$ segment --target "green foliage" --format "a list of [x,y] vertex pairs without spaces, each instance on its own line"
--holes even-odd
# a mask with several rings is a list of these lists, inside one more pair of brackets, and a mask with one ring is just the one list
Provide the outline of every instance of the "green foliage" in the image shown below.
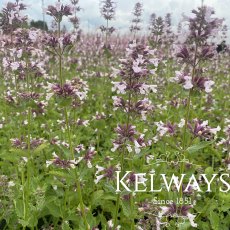
[[48,28],[47,23],[40,20],[34,21],[33,19],[30,23],[30,27],[31,27],[43,30],[48,31]]

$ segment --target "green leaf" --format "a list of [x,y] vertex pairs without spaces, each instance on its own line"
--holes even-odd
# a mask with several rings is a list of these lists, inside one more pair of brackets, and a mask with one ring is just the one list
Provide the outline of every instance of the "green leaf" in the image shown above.
[[61,210],[61,209],[57,204],[52,202],[53,203],[49,203],[47,206],[48,209],[51,215],[53,215],[55,217],[62,217]]
[[6,152],[2,153],[1,152],[0,156],[3,160],[4,158],[4,162],[1,162],[0,165],[3,166],[8,163],[9,165],[9,162],[18,162],[19,158],[19,156],[17,154]]
[[192,225],[187,221],[185,221],[185,222],[181,224],[178,226],[178,230],[185,230],[190,229],[188,228]]
[[59,177],[62,177],[68,179],[72,179],[72,176],[71,175],[66,173],[67,172],[61,171],[56,171],[52,170],[54,171],[49,171],[49,174]]
[[61,107],[65,107],[70,106],[72,102],[72,98],[68,97],[70,98],[57,98],[58,103]]
[[210,213],[210,219],[211,225],[213,230],[219,230],[219,223],[220,221],[219,216],[216,212],[212,211]]
[[19,218],[22,218],[24,215],[24,207],[23,200],[18,199],[18,200],[15,201],[15,205],[16,213]]
[[62,230],[72,230],[70,227],[68,222],[66,221],[64,222],[63,222],[62,226]]
[[107,183],[105,184],[104,185],[104,189],[108,192],[112,192],[113,194],[116,193],[116,190],[111,184]]
[[23,227],[27,227],[28,225],[28,221],[22,220],[24,219],[19,219],[18,221]]
[[190,152],[188,153],[193,153],[197,152],[202,149],[212,144],[213,142],[214,141],[210,141],[208,142],[201,142],[192,146],[188,147],[186,151]]
[[15,149],[10,149],[10,151],[13,155],[14,154],[18,156],[25,157],[29,157],[29,152],[27,150]]
[[230,210],[230,203],[226,203],[222,205],[220,210],[224,212],[226,212]]
[[104,191],[103,190],[100,190],[96,191],[92,194],[91,203],[92,206],[98,204],[96,203],[100,202],[101,199],[104,194]]
[[[213,168],[211,167],[207,167],[205,170],[205,174],[206,174],[211,176],[214,172]],[[210,177],[210,179],[211,179],[211,178]]]
[[110,50],[108,48],[104,48],[104,53],[107,58],[111,58],[112,55],[111,54]]
[[31,215],[28,220],[28,227],[35,227],[37,225],[38,221],[38,220],[35,214],[31,214]]
[[130,208],[130,203],[125,201],[122,201],[121,203],[123,211],[125,216],[129,217],[132,215],[131,206]]
[[113,195],[108,194],[103,196],[103,200],[111,200],[116,201],[117,199],[117,197]]
[[42,144],[36,148],[33,152],[36,154],[39,153],[44,149],[49,146],[49,143],[44,143]]
[[219,193],[218,196],[219,194],[219,199],[226,204],[226,202],[229,206],[230,208],[230,194],[228,193]]

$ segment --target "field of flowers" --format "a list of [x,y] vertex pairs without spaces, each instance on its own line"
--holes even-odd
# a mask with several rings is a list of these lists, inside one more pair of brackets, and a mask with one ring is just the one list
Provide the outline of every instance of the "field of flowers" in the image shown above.
[[[192,11],[192,16],[184,16],[176,32],[172,29],[170,13],[164,17],[159,17],[153,13],[150,18],[148,35],[142,36],[142,6],[139,2],[135,5],[129,34],[120,34],[110,25],[115,16],[117,4],[110,0],[102,0],[100,10],[105,22],[100,28],[100,33],[84,33],[79,28],[78,12],[80,8],[77,0],[72,0],[69,5],[60,2],[47,8],[46,12],[54,21],[52,29],[48,31],[29,27],[24,12],[26,6],[19,1],[3,6],[0,16],[1,35],[0,40],[0,184],[0,229],[85,230],[148,230],[175,229],[230,230],[230,48],[223,40],[227,40],[224,20],[216,18],[214,10],[207,6],[202,6]],[[68,32],[62,29],[63,17],[69,17],[75,30]]]

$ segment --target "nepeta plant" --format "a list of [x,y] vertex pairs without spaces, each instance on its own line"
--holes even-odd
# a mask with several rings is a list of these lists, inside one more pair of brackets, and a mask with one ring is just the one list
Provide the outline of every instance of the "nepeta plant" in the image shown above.
[[[45,62],[44,53],[37,48],[39,31],[24,29],[16,29],[13,33],[11,30],[10,39],[4,42],[4,52],[6,55],[3,61],[3,68],[6,85],[6,89],[4,96],[6,106],[10,107],[14,109],[17,120],[18,131],[14,133],[15,136],[11,137],[12,152],[15,152],[18,161],[16,166],[17,170],[16,177],[17,178],[18,192],[17,197],[14,197],[15,201],[15,209],[18,208],[19,203],[23,206],[23,210],[17,217],[24,229],[28,226],[34,226],[29,216],[34,214],[35,209],[31,207],[30,203],[34,198],[32,191],[34,181],[33,180],[33,176],[37,173],[37,169],[34,167],[35,163],[34,161],[36,153],[43,149],[47,142],[42,138],[34,138],[33,136],[39,134],[33,130],[35,117],[44,115],[46,103],[41,92],[41,87],[38,86],[41,84],[43,74],[45,73]],[[15,137],[18,133],[19,137]]]
[[130,27],[130,30],[132,34],[133,32],[134,40],[137,34],[141,29],[141,25],[142,19],[141,19],[143,11],[143,7],[141,3],[139,2],[137,2],[134,7],[133,14],[133,18],[131,22],[132,23]]
[[47,8],[46,13],[54,18],[55,21],[59,24],[60,24],[63,18],[63,16],[71,16],[72,14],[72,8],[68,5],[63,5],[60,1],[60,0],[59,1],[54,4],[56,5],[49,5]]
[[[108,29],[107,46],[102,35],[82,31],[81,38],[76,31],[69,33],[62,25],[65,17],[70,17],[76,29],[78,25],[77,13],[79,9],[77,0],[73,0],[67,5],[60,1],[55,5],[48,7],[48,13],[53,19],[56,27],[46,32],[33,29],[25,29],[21,19],[25,17],[17,6],[8,4],[13,9],[9,14],[12,25],[8,24],[9,30],[2,30],[0,38],[1,81],[0,88],[0,223],[0,229],[84,229],[92,230],[107,229],[134,229],[143,230],[158,229],[229,229],[229,178],[230,162],[229,79],[229,48],[227,38],[225,44],[218,41],[217,30],[222,21],[215,18],[212,10],[203,6],[194,12],[180,27],[183,36],[174,37],[169,13],[156,22],[159,18],[153,14],[151,18],[150,37],[143,36],[137,31],[140,41],[130,41],[130,35],[111,33]],[[102,15],[110,28],[115,12],[112,1],[102,1]],[[226,32],[222,30],[223,40]]]
[[78,31],[80,22],[78,17],[77,16],[77,12],[79,12],[81,10],[79,6],[78,5],[79,0],[71,0],[71,4],[73,5],[73,15],[74,16],[70,17],[70,21],[73,25],[74,26],[74,30],[77,32]]
[[177,76],[172,79],[176,81],[181,84],[182,84],[185,89],[189,90],[189,93],[187,105],[187,113],[185,119],[184,134],[183,147],[184,151],[186,147],[185,139],[187,126],[188,125],[190,110],[191,98],[194,91],[204,91],[208,93],[212,92],[212,87],[214,84],[214,82],[204,75],[204,72],[201,66],[208,61],[214,56],[215,50],[213,46],[209,44],[209,38],[213,36],[218,30],[223,20],[220,20],[216,18],[211,18],[214,13],[213,9],[205,6],[202,7],[198,8],[198,10],[193,10],[194,17],[192,18],[185,17],[185,22],[188,22],[188,27],[189,31],[185,37],[185,41],[180,50],[177,54],[177,57],[181,59],[184,64],[185,62],[185,67],[184,71],[177,72]]
[[8,2],[5,8],[2,9],[2,12],[0,18],[0,26],[4,32],[5,33],[12,34],[12,32],[16,29],[22,27],[25,23],[26,25],[27,17],[22,14],[22,11],[26,10],[26,5],[17,0],[13,3],[14,2]]
[[[150,59],[154,52],[148,48],[150,47],[140,44],[139,42],[133,41],[126,50],[126,58],[121,59],[120,70],[116,70],[117,74],[122,79],[118,82],[112,82],[114,86],[113,85],[112,91],[116,91],[120,96],[113,96],[114,104],[114,110],[121,109],[126,115],[126,120],[124,124],[119,124],[115,130],[117,137],[113,142],[113,147],[111,150],[114,152],[119,152],[121,156],[121,172],[125,172],[130,166],[130,170],[134,170],[133,164],[129,165],[128,161],[132,159],[132,153],[140,154],[142,148],[144,148],[152,143],[151,141],[145,140],[145,135],[137,131],[135,124],[140,116],[142,120],[146,120],[147,114],[152,111],[153,107],[152,103],[146,96],[151,92],[157,93],[156,85],[149,84],[151,72],[149,67],[154,59]],[[117,220],[120,203],[120,193],[117,198],[116,210],[114,220],[114,230],[117,225]],[[134,209],[134,201],[133,194],[130,195],[131,209]],[[132,211],[131,222],[131,229],[134,229],[134,214]]]
[[150,34],[149,34],[148,38],[150,45],[154,48],[156,48],[159,53],[158,56],[165,61],[161,62],[165,65],[165,73],[168,77],[171,68],[173,68],[171,64],[173,59],[173,50],[172,45],[174,40],[174,36],[175,36],[172,29],[171,20],[171,14],[169,13],[168,12],[164,18],[160,17],[156,17],[155,13],[150,16],[149,29]]
[[[195,97],[195,92],[202,93],[202,92],[211,93],[214,82],[207,77],[203,76],[204,72],[202,68],[204,64],[210,60],[214,55],[215,51],[212,46],[208,44],[209,40],[208,39],[213,35],[214,31],[217,32],[222,20],[211,17],[214,13],[212,9],[204,6],[192,11],[195,16],[191,18],[185,17],[188,27],[189,32],[186,34],[185,41],[177,55],[177,57],[181,59],[184,64],[184,70],[176,73],[176,77],[172,78],[172,80],[183,85],[184,90],[189,90],[189,94],[187,99],[186,114],[179,127],[184,127],[180,150],[182,155],[187,153],[192,142],[197,138],[203,141],[208,141],[213,139],[218,131],[220,131],[220,127],[212,128],[208,126],[208,121],[201,121],[197,119],[193,119],[194,126],[190,120],[192,98]],[[168,132],[171,134],[175,133],[172,128],[166,125],[158,124],[158,128],[161,136]],[[189,214],[187,216],[192,226],[196,227],[198,225],[194,223],[195,215]],[[183,161],[180,166],[180,173],[183,173],[185,169],[185,165]],[[172,207],[169,207],[162,211],[165,215]],[[181,186],[180,194],[183,199],[183,191]],[[188,128],[193,136],[187,134]],[[182,210],[180,210],[180,215],[184,215]]]
[[159,47],[159,46],[162,42],[162,36],[164,32],[164,29],[165,27],[163,18],[159,16],[160,17],[156,17],[155,13],[154,15],[153,13],[150,18],[150,24],[149,28],[150,32],[150,39],[149,37],[150,42],[153,46],[154,47]]
[[[85,208],[83,199],[82,195],[81,180],[79,171],[79,167],[76,167],[82,159],[84,157],[80,157],[76,161],[75,154],[75,149],[73,145],[73,141],[71,123],[71,115],[67,107],[71,105],[75,109],[82,104],[82,102],[86,97],[88,89],[86,82],[84,82],[77,78],[75,78],[69,81],[63,78],[63,67],[62,60],[65,52],[70,50],[71,46],[73,46],[75,40],[75,36],[68,34],[61,34],[60,27],[63,16],[67,16],[72,15],[71,7],[67,5],[63,5],[59,2],[54,6],[48,6],[47,13],[53,17],[57,21],[58,25],[58,36],[53,35],[53,36],[48,35],[45,39],[46,44],[50,52],[58,56],[59,64],[59,83],[52,84],[51,82],[48,86],[47,100],[54,96],[59,100],[59,104],[62,108],[65,119],[65,132],[67,133],[68,141],[67,146],[69,149],[68,160],[62,159],[54,153],[54,159],[48,161],[48,165],[52,165],[64,169],[72,169],[74,178],[76,181],[77,190],[77,194],[80,204],[81,215],[83,216],[83,220],[85,229],[90,229],[89,225],[87,221]],[[95,154],[93,150],[92,153],[87,152],[84,158],[86,160],[87,164],[91,166],[90,162]]]
[[113,26],[109,27],[109,21],[113,20],[115,17],[116,2],[115,2],[111,0],[103,0],[105,1],[101,1],[101,6],[100,11],[102,16],[106,21],[106,26],[103,26],[105,25],[100,26],[101,31],[105,33],[105,49],[109,49],[110,48],[108,42],[109,37],[115,30],[115,28]]

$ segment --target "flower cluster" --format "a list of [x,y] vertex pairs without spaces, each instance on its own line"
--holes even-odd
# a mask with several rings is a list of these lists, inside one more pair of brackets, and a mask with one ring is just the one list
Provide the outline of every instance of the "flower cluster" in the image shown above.
[[184,16],[184,21],[189,23],[189,33],[187,38],[190,42],[195,40],[201,43],[206,41],[210,36],[216,36],[217,31],[218,32],[223,21],[223,19],[214,18],[212,17],[215,13],[214,9],[210,7],[205,6],[201,6],[203,7],[200,7],[196,10],[192,10],[194,17],[188,17]]
[[172,124],[171,122],[163,123],[162,121],[156,122],[153,123],[157,126],[156,133],[156,135],[153,139],[155,143],[159,141],[159,139],[165,136],[176,136],[179,131],[185,124],[185,120],[183,119],[181,119],[179,123]]
[[142,119],[142,120],[146,120],[146,114],[151,111],[153,110],[154,106],[153,106],[151,101],[147,98],[140,100],[134,104],[130,104],[128,100],[124,100],[123,98],[115,96],[112,96],[113,100],[114,110],[116,110],[119,108],[120,108],[125,112],[129,112],[133,114],[137,114],[141,115]]
[[105,19],[106,20],[111,20],[115,17],[115,13],[116,3],[114,1],[110,0],[103,0],[105,1],[101,1],[101,5],[102,4],[100,11],[101,9],[101,14]]
[[194,137],[197,137],[201,139],[209,140],[214,138],[217,133],[217,132],[221,130],[220,126],[219,126],[216,128],[212,128],[208,126],[208,121],[203,121],[196,119],[195,118],[191,124],[189,121],[188,126],[189,128]]
[[142,13],[143,11],[143,7],[141,3],[139,2],[137,2],[134,7],[133,14],[134,18],[132,20],[132,25],[130,27],[130,31],[135,33],[141,30],[141,24],[140,26]]
[[172,135],[174,135],[176,132],[177,125],[173,124],[172,124],[169,122],[168,121],[165,125],[162,121],[158,122],[155,122],[155,124],[157,127],[157,132],[159,132],[159,136],[161,137],[167,134]]
[[[126,59],[121,59],[120,70],[115,70],[116,74],[121,77],[121,81],[117,82],[112,82],[114,86],[113,85],[112,91],[115,91],[119,94],[124,94],[124,97],[113,96],[115,110],[120,107],[124,112],[135,114],[136,113],[141,114],[143,119],[146,119],[146,113],[152,110],[153,106],[151,102],[148,98],[144,98],[139,100],[133,100],[133,97],[137,97],[141,95],[146,96],[151,92],[157,93],[157,85],[147,84],[150,80],[153,71],[148,67],[152,66],[153,69],[157,68],[158,63],[155,58],[151,58],[155,51],[150,50],[148,46],[145,46],[134,41],[129,46],[126,51]],[[131,95],[126,98],[125,99],[125,95]]]
[[[110,180],[116,179],[115,178],[115,171],[120,170],[120,166],[119,165],[113,166],[108,166],[107,168],[96,165],[97,170],[95,174],[96,175],[96,179],[94,181],[96,185],[102,178],[106,178]],[[99,174],[101,175],[98,175]]]
[[53,165],[60,168],[64,169],[68,169],[75,168],[79,163],[82,159],[82,157],[80,157],[76,160],[77,159],[72,160],[68,160],[62,159],[57,155],[56,154],[56,153],[51,154],[53,155],[53,159],[51,160],[46,161],[46,166],[49,167],[51,165]]
[[7,33],[11,33],[17,28],[21,27],[27,20],[27,16],[24,16],[20,13],[25,10],[26,10],[26,5],[22,3],[18,0],[16,0],[15,3],[9,2],[7,3],[5,9],[4,7],[1,13],[0,26],[6,34]]
[[226,124],[223,130],[225,135],[225,138],[221,138],[221,139],[217,144],[217,145],[222,146],[223,146],[223,152],[227,153],[227,154],[229,153],[230,155],[230,121],[228,118],[227,120],[226,118],[225,123]]
[[174,40],[174,33],[172,32],[171,23],[171,14],[169,13],[166,14],[165,18],[163,18],[160,16],[157,17],[155,13],[154,13],[150,15],[150,22],[149,29],[150,33],[149,38],[150,42],[153,47],[158,47],[160,51],[160,49],[164,48],[168,49],[170,46],[170,42],[171,44]]
[[24,100],[35,100],[39,98],[40,96],[38,93],[34,92],[21,92],[23,93],[18,93],[19,98],[20,98]]
[[79,18],[77,16],[77,12],[81,10],[79,6],[78,5],[79,0],[71,0],[71,4],[73,5],[73,16],[69,18],[70,21],[73,25],[75,30],[79,29]]
[[[194,63],[193,64],[194,57],[193,48],[185,45],[183,45],[179,50],[179,52],[175,55],[179,58],[185,63],[193,65]],[[213,58],[216,53],[215,49],[216,48],[211,46],[205,45],[204,46],[197,48],[197,52],[196,56],[199,60],[199,62],[207,60]]]
[[117,150],[123,148],[121,147],[126,147],[128,151],[129,152],[133,152],[133,148],[132,145],[134,145],[134,150],[136,154],[140,153],[141,149],[142,148],[147,146],[151,144],[151,142],[146,142],[144,139],[144,134],[140,134],[134,129],[137,127],[130,125],[118,125],[118,126],[115,130],[117,134],[117,139],[113,141],[113,147],[110,151],[114,152]]
[[[12,43],[2,42],[1,47],[3,50],[5,56],[2,60],[3,68],[6,73],[6,77],[11,73],[18,74],[18,80],[25,79],[25,77],[28,73],[32,74],[33,72],[35,78],[45,75],[45,64],[47,60],[47,55],[45,58],[45,52],[44,52],[37,48],[38,38],[41,35],[38,31],[25,29],[18,29],[13,32],[14,39]],[[11,78],[13,76],[9,76]],[[11,47],[14,46],[14,48]]]
[[115,30],[116,29],[112,26],[109,26],[109,21],[113,20],[115,16],[116,2],[115,2],[111,0],[105,0],[101,1],[101,7],[100,9],[102,17],[106,20],[106,26],[102,25],[100,26],[100,30],[106,35],[105,42],[103,48],[107,49],[107,51],[111,49],[111,47],[108,43],[108,36],[110,36]]
[[188,31],[187,33],[183,31],[184,39],[183,43],[177,52],[176,55],[182,62],[186,64],[187,70],[189,67],[191,71],[190,75],[188,72],[180,71],[176,71],[176,77],[172,78],[171,80],[180,84],[182,84],[185,89],[197,89],[201,91],[208,93],[212,92],[212,87],[215,82],[206,77],[202,76],[204,72],[200,66],[213,58],[216,52],[216,46],[210,43],[209,39],[218,32],[223,21],[222,19],[213,18],[212,16],[214,13],[213,9],[203,6],[198,8],[198,10],[193,10],[194,17],[184,17],[185,21],[188,25]]
[[92,168],[92,163],[91,162],[93,158],[96,154],[95,147],[90,147],[86,152],[83,158],[85,160],[87,164],[88,168]]
[[[95,147],[90,146],[86,150],[85,147],[83,144],[80,144],[75,147],[74,146],[74,151],[77,155],[81,154],[81,157],[78,158],[85,162],[88,168],[92,168],[92,161],[95,156],[97,152],[95,151]],[[69,148],[70,146],[70,144],[64,141],[61,141],[57,135],[56,137],[51,140],[51,144],[54,145],[59,146],[61,148],[66,147],[64,148]],[[58,122],[60,126],[61,121],[58,121]],[[80,162],[79,160],[78,164]]]
[[197,76],[193,77],[186,73],[180,71],[176,71],[176,76],[170,79],[173,82],[177,82],[178,84],[182,84],[184,89],[194,89],[200,91],[204,91],[207,93],[213,92],[212,91],[212,86],[214,85],[214,81],[210,80],[209,79],[205,77],[201,77]]
[[49,83],[47,88],[48,90],[47,99],[49,99],[54,95],[64,98],[73,98],[78,99],[81,101],[85,100],[86,96],[87,98],[88,87],[87,83],[84,81],[78,78],[74,78],[71,80],[66,81],[63,85],[57,84],[59,83],[53,84]]
[[196,228],[197,226],[197,225],[194,221],[194,220],[196,216],[190,213],[189,214],[189,209],[193,208],[192,207],[191,205],[186,205],[178,206],[174,203],[167,206],[161,207],[162,211],[159,213],[159,217],[162,218],[162,216],[180,217],[187,217],[190,222],[191,226]]
[[61,22],[63,17],[64,16],[68,16],[72,15],[72,11],[73,11],[71,7],[69,5],[65,5],[61,4],[61,2],[59,1],[54,4],[56,5],[49,5],[46,11],[47,14],[51,16],[56,20],[54,21]]
[[[28,149],[29,147],[28,143],[24,141],[24,138],[13,138],[12,140],[11,138],[11,143],[14,148],[21,149]],[[34,138],[30,140],[30,149],[35,149],[39,146],[45,142],[45,140],[41,138]]]
[[52,48],[52,52],[58,52],[58,48],[60,48],[62,53],[63,53],[66,48],[72,46],[74,46],[73,45],[77,38],[75,34],[72,34],[66,33],[64,34],[58,38],[55,36],[54,36],[47,34],[46,35],[43,39],[44,44],[48,47]]
[[[111,35],[115,30],[115,28],[111,26],[111,27],[108,28],[102,25],[101,27],[100,25],[100,29],[101,31]],[[107,48],[108,48],[108,47],[107,46]]]

